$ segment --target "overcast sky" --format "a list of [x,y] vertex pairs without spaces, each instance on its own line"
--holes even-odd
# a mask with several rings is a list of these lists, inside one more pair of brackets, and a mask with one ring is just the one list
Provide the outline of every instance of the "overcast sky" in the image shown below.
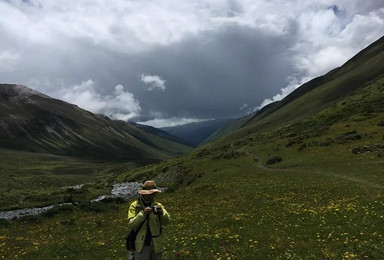
[[158,127],[216,118],[239,117],[273,101],[281,99],[300,85],[313,78],[341,65],[361,50],[384,35],[384,0],[209,0],[54,0],[0,0],[0,82],[22,84],[53,97],[70,102],[95,113],[102,113],[116,119],[137,121]]

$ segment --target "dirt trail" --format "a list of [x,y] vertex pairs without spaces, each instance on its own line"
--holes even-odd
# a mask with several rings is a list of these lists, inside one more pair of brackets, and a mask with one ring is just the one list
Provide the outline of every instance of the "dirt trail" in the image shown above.
[[[345,175],[332,173],[323,171],[310,169],[309,172],[321,175],[334,177],[345,180],[360,184],[374,188],[380,189],[384,189],[384,185],[376,183],[371,182],[363,179],[358,178]],[[298,166],[295,166],[287,168],[270,168],[264,165],[261,160],[260,158],[256,157],[256,159],[258,159],[257,163],[257,167],[260,169],[268,171],[295,171],[294,168]]]
[[314,171],[312,170],[311,172],[322,175],[330,176],[346,180],[356,183],[361,184],[365,186],[368,186],[373,188],[384,189],[384,185],[383,185],[376,183],[371,182],[363,179],[358,178],[345,175],[338,174],[320,171],[316,170]]

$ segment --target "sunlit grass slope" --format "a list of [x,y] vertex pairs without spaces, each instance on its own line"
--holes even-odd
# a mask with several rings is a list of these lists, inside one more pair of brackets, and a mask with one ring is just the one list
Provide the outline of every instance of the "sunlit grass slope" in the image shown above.
[[253,114],[251,114],[252,118],[243,124],[233,125],[228,125],[216,131],[215,138],[226,136],[237,129],[241,128],[241,131],[236,131],[235,136],[228,138],[237,138],[258,131],[264,131],[268,130],[308,118],[325,109],[329,108],[342,99],[347,97],[357,90],[364,87],[371,82],[376,80],[384,75],[384,37],[382,37],[360,52],[347,62],[340,67],[333,70],[324,75],[311,80],[298,88],[282,100],[269,104]]
[[[255,132],[247,135],[209,144],[185,156],[115,175],[105,182],[154,179],[162,186],[171,187],[158,198],[165,206],[174,219],[169,226],[164,227],[166,242],[165,259],[381,259],[384,254],[384,114],[384,77],[356,91],[333,106],[307,119],[262,133]],[[0,236],[0,255],[7,259],[125,259],[127,255],[124,246],[124,238],[127,232],[126,212],[131,201],[126,202],[118,200],[95,204],[83,204],[54,210],[42,216],[11,222],[1,221]]]

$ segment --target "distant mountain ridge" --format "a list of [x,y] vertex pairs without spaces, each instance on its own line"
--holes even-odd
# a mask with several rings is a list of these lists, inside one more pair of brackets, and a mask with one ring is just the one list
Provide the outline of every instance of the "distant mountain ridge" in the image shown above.
[[232,119],[213,119],[215,120],[210,120],[202,122],[191,123],[179,126],[161,128],[165,131],[172,135],[176,136],[182,140],[187,144],[196,147],[202,143],[204,143],[207,138],[214,132],[218,129],[234,120]]
[[144,131],[135,125],[121,121],[114,121],[102,116],[99,116],[63,101],[51,98],[43,94],[24,86],[9,84],[0,84],[0,147],[11,149],[55,154],[95,158],[108,158],[136,160],[161,160],[185,153],[193,148],[179,142],[174,138],[164,132],[161,135]]
[[252,119],[255,113],[252,113],[237,119],[232,120],[226,124],[221,127],[217,129],[206,138],[202,143],[203,144],[207,143],[226,135],[229,134],[234,131],[241,128],[248,123],[248,121]]

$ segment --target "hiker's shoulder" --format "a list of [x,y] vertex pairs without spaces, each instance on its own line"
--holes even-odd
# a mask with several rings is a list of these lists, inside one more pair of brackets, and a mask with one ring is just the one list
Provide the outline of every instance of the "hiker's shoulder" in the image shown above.
[[139,203],[137,199],[136,200],[130,203],[130,207],[136,207],[140,204]]
[[163,204],[161,202],[155,201],[155,205],[158,206],[162,206],[163,208]]

